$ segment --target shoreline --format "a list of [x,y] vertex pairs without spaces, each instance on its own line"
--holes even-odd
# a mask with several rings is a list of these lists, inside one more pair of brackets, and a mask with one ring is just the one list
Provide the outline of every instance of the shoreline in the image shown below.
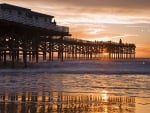
[[27,68],[25,68],[19,64],[19,65],[13,68],[5,67],[7,68],[0,68],[0,73],[41,73],[60,74],[150,74],[150,68],[149,70],[150,64],[150,59],[136,59],[134,60],[128,59],[126,60],[67,60],[63,62],[59,61],[45,62],[33,63],[29,63]]

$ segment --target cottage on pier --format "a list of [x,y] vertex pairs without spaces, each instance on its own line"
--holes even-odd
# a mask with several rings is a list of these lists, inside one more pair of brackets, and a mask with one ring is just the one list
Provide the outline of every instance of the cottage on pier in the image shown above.
[[0,4],[0,20],[5,20],[26,25],[40,28],[44,29],[57,31],[60,32],[69,32],[69,28],[68,27],[60,26],[56,25],[56,22],[53,22],[54,18],[54,16],[44,14],[33,11],[31,11],[31,9],[24,8],[12,5],[7,4],[3,3],[5,4]]

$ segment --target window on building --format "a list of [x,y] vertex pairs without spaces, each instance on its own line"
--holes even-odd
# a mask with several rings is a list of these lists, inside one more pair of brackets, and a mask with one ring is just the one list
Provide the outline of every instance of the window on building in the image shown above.
[[18,11],[18,15],[22,15],[22,12],[20,11]]
[[2,8],[3,11],[6,11],[6,9]]
[[30,14],[27,16],[30,18],[32,18],[32,15]]
[[38,20],[38,16],[35,16],[35,19]]
[[12,12],[12,10],[9,10],[10,15]]
[[44,18],[44,21],[47,22],[47,18]]
[[55,25],[56,25],[56,22],[54,18],[51,23]]

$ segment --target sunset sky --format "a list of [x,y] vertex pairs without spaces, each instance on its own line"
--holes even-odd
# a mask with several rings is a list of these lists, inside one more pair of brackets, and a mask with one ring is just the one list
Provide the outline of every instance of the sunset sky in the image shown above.
[[73,38],[78,38],[88,40],[98,40],[109,41],[109,40],[117,42],[119,42],[120,37],[125,43],[135,43],[137,47],[136,50],[136,56],[139,57],[149,57],[150,59],[150,0],[0,0],[0,3],[7,3],[20,6],[27,8],[29,8],[35,11],[55,16],[55,17],[57,24],[67,26],[70,28],[70,34],[71,32]]

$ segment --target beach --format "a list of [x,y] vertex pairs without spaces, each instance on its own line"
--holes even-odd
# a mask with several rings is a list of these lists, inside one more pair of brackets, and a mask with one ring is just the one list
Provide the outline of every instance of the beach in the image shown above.
[[136,2],[132,0],[108,0],[84,0],[80,1],[70,0],[32,0],[28,1],[22,0],[1,0],[0,3],[0,113],[150,113],[150,37],[150,22],[150,2],[146,0],[137,0]]
[[11,111],[11,113],[24,113],[28,112],[37,113],[43,112],[41,113],[70,113],[74,112],[83,113],[121,113],[148,113],[150,110],[150,74],[149,66],[150,67],[150,59],[136,59],[134,60],[109,60],[99,61],[73,60],[69,61],[69,60],[62,62],[58,61],[48,62],[40,62],[31,66],[27,68],[11,69],[0,69],[0,83],[1,87],[0,92],[0,104],[1,112],[7,112]]

